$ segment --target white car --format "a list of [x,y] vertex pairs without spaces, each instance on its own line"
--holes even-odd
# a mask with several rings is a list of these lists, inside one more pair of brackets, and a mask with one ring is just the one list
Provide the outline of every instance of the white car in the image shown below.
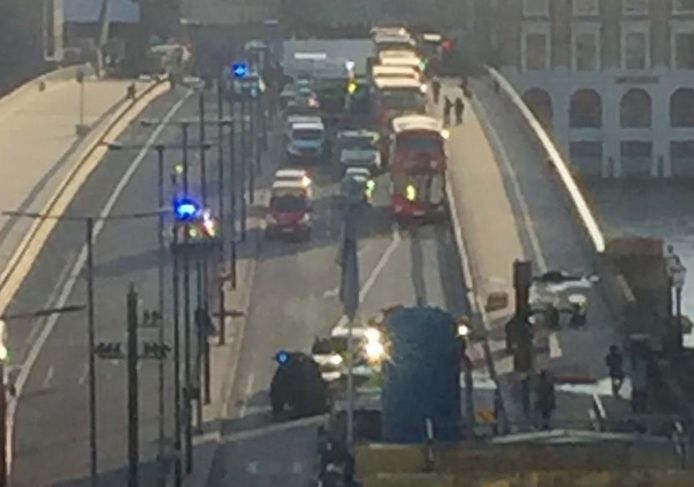
[[312,197],[312,181],[307,171],[303,169],[295,169],[281,169],[277,170],[274,176],[274,181],[280,181],[299,182],[306,188],[308,196]]

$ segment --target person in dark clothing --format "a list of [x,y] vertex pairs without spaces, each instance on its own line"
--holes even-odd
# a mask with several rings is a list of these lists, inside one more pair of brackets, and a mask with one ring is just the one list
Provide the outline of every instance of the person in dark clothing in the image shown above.
[[445,97],[444,104],[444,124],[448,125],[449,124],[450,124],[451,111],[453,107],[453,103],[451,101],[448,97]]
[[441,84],[438,78],[434,78],[432,82],[433,99],[435,104],[439,103],[440,92]]
[[609,348],[609,352],[605,358],[605,362],[608,368],[612,386],[612,392],[615,397],[619,397],[619,392],[623,384],[625,375],[623,368],[623,356],[616,345],[611,345]]
[[550,428],[550,424],[551,416],[556,406],[555,399],[555,391],[553,382],[551,377],[546,370],[542,370],[540,374],[536,390],[536,409],[541,416],[542,423],[541,427],[546,430]]
[[455,102],[456,124],[459,125],[463,123],[463,118],[464,110],[465,106],[463,101],[462,98],[458,97]]

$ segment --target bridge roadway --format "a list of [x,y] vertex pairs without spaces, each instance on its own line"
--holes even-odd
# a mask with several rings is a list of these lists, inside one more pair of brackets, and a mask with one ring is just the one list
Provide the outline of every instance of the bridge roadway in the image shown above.
[[[337,176],[333,169],[317,169],[316,227],[311,243],[261,242],[236,377],[229,401],[232,407],[223,429],[223,441],[213,466],[212,485],[230,482],[269,486],[284,474],[290,485],[302,485],[312,473],[312,436],[303,436],[283,445],[284,430],[260,438],[241,434],[268,425],[267,388],[274,366],[271,358],[278,349],[308,350],[315,335],[327,334],[341,319],[337,296],[338,268],[336,263],[339,214],[336,210]],[[478,114],[468,110],[464,126],[454,128],[450,144],[452,185],[477,288],[486,293],[484,283],[508,289],[512,259],[523,256],[534,259],[538,268],[589,269],[591,252],[537,146],[520,127],[522,123],[482,81],[475,83]],[[83,317],[57,318],[30,374],[15,416],[13,485],[85,485],[88,471],[86,385]],[[456,313],[468,313],[464,282],[451,226],[393,229],[387,214],[387,176],[379,177],[375,205],[363,215],[360,240],[361,316],[367,317],[387,305],[424,303],[444,307]],[[97,281],[96,286],[98,340],[122,340],[124,327],[124,294],[130,281],[138,285],[144,307],[154,308],[156,296],[156,237],[153,221],[105,221],[96,244]],[[75,199],[72,210],[86,212],[107,207],[115,215],[154,207],[155,171],[154,156],[146,153],[138,164],[135,153],[110,154]],[[77,223],[61,223],[35,264],[11,309],[42,307],[63,295],[70,303],[85,301],[81,284],[72,289],[81,267],[76,265],[84,231]],[[99,449],[103,485],[122,485],[125,460],[125,372],[122,364],[107,361],[98,363]],[[602,356],[611,339],[609,319],[599,298],[591,293],[590,323],[585,331],[562,330],[549,340],[551,356],[542,362],[559,374],[579,374],[603,378]],[[143,482],[150,486],[152,467],[148,464],[156,452],[156,367],[150,362],[141,366],[141,406]],[[507,358],[499,353],[501,314],[490,317],[490,337],[512,422],[521,423]],[[571,425],[586,423],[586,393],[595,389],[562,393],[556,421]],[[152,105],[145,117],[191,117],[197,104],[176,92]],[[124,144],[179,140],[176,128],[147,130],[135,125],[123,138]],[[13,326],[10,339],[19,347],[40,339],[45,322]],[[489,383],[478,351],[478,385]],[[490,211],[489,222],[468,213],[476,209]],[[480,126],[480,119],[491,124],[486,131]],[[256,231],[248,239],[261,238]]]

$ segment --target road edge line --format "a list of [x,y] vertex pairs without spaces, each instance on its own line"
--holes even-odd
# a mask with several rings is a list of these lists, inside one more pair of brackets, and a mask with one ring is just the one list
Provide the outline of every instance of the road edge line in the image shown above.
[[[448,203],[448,207],[449,219],[451,223],[461,266],[466,283],[466,295],[472,314],[479,316],[479,320],[484,328],[485,332],[489,332],[491,329],[486,311],[484,307],[479,300],[480,297],[477,291],[478,287],[471,266],[468,249],[466,245],[457,211],[456,199],[451,185],[450,178],[446,178],[446,195]],[[501,398],[500,411],[503,423],[508,425],[508,417],[504,403],[504,399],[502,390],[497,373],[493,357],[489,344],[487,333],[484,333],[482,343],[486,364],[490,378],[494,383]]]

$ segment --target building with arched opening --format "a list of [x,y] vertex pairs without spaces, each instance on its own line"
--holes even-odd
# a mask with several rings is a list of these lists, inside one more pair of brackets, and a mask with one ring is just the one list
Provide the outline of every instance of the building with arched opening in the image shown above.
[[608,177],[647,177],[694,176],[694,1],[686,0],[468,0],[476,17],[476,40],[488,50],[488,58],[497,60],[499,69],[513,84],[541,123],[552,130],[555,140],[580,173]]

